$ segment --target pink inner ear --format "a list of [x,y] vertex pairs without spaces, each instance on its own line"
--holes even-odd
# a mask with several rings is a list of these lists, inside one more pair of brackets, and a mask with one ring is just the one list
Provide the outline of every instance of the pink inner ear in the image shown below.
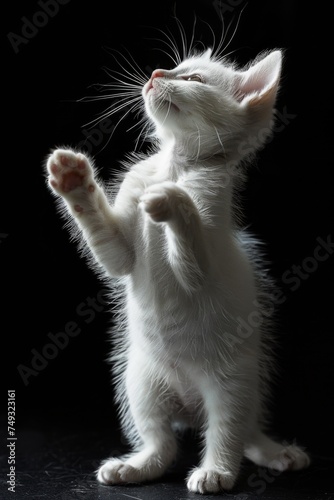
[[251,96],[260,95],[267,92],[270,88],[277,88],[278,86],[281,68],[281,55],[280,51],[274,51],[258,62],[254,64],[246,71],[238,74],[235,97],[240,103],[246,98]]

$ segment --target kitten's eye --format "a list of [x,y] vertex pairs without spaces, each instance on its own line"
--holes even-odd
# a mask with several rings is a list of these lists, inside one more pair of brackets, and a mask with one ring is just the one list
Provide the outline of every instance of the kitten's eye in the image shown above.
[[204,83],[204,81],[202,77],[200,77],[202,76],[198,74],[195,74],[185,77],[185,80],[188,81],[193,81],[197,82]]

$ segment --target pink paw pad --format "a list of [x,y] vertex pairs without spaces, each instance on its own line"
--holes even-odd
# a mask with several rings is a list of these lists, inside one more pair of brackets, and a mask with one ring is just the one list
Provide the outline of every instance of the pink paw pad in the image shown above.
[[82,175],[78,172],[74,170],[70,171],[65,174],[63,174],[62,181],[62,187],[63,191],[68,192],[69,192],[82,185],[84,180]]
[[77,188],[86,186],[87,191],[91,192],[95,191],[95,186],[91,181],[92,175],[91,168],[87,159],[83,154],[70,151],[62,151],[58,150],[50,157],[48,167],[50,175],[49,180],[50,186],[60,194],[69,193]]
[[54,163],[50,165],[50,170],[52,174],[58,174],[60,170],[60,168]]

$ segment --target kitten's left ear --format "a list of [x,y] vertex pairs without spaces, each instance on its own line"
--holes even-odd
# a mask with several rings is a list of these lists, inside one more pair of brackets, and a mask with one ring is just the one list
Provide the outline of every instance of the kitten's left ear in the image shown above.
[[282,54],[280,50],[275,50],[254,64],[247,70],[238,74],[236,80],[235,97],[243,106],[251,108],[261,108],[272,107],[275,101],[278,88],[281,71],[282,61]]

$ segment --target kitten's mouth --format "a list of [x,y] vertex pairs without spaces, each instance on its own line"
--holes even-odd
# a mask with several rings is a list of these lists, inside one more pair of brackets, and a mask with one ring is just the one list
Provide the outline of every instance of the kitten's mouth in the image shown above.
[[144,93],[146,96],[149,92],[151,90],[155,88],[154,84],[154,80],[156,79],[150,78],[146,84],[145,88],[144,89]]
[[146,86],[145,91],[145,95],[148,94],[149,91],[154,88],[153,86],[153,82],[151,78],[147,83]]
[[[151,78],[146,84],[144,88],[144,95],[147,96],[151,90],[156,91],[157,95],[155,97],[159,104],[159,107],[163,105],[168,107],[170,109],[178,112],[180,111],[179,107],[175,104],[174,104],[170,98],[164,98],[163,93],[163,92],[159,91],[159,90],[158,86],[154,85],[156,79]],[[160,93],[161,92],[162,95],[159,95]]]

